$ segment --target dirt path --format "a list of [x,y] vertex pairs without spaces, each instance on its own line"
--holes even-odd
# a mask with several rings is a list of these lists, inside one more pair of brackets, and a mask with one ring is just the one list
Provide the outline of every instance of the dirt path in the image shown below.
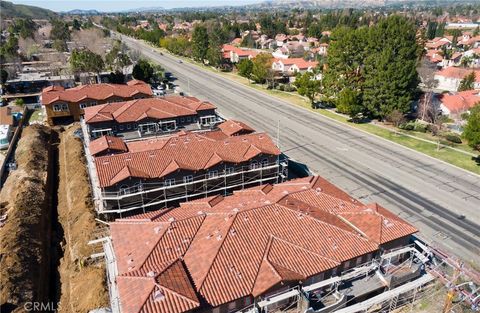
[[109,306],[105,280],[105,272],[104,263],[100,262],[96,265],[91,265],[88,259],[93,252],[93,247],[86,244],[92,239],[92,235],[98,228],[94,216],[93,205],[91,201],[90,187],[83,152],[82,142],[74,136],[75,130],[79,129],[78,125],[73,125],[60,134],[59,157],[59,175],[58,204],[58,219],[64,231],[64,253],[59,266],[61,289],[61,312],[87,312],[93,309]]
[[0,312],[24,312],[23,306],[27,302],[37,301],[46,303],[51,299],[50,284],[52,274],[51,244],[52,240],[51,223],[51,216],[54,190],[55,170],[55,152],[54,143],[56,139],[56,133],[44,126],[36,125],[25,128],[15,153],[18,168],[9,175],[0,193],[0,214],[7,214],[7,220],[0,230]]

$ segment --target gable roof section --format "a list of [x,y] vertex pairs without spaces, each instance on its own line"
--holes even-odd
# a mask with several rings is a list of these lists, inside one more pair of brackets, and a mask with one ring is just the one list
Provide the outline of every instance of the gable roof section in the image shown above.
[[107,151],[124,152],[129,151],[126,145],[122,139],[118,137],[110,136],[103,136],[90,142],[89,147],[90,152],[92,156],[94,156],[100,153]]
[[[145,280],[151,272],[162,273],[175,262],[183,262],[185,276],[179,267],[177,275],[169,274],[169,279],[178,279],[179,282],[168,284],[158,280],[159,285],[193,300],[187,303],[193,304],[196,298],[203,298],[209,305],[216,306],[250,295],[259,296],[281,282],[304,280],[337,266],[342,262],[376,251],[379,245],[415,233],[416,229],[392,213],[378,205],[366,206],[356,201],[338,211],[344,201],[327,192],[334,188],[316,189],[317,179],[309,177],[275,185],[262,186],[241,191],[227,197],[212,197],[184,203],[177,208],[152,214],[143,214],[112,222],[112,239],[117,259],[124,264],[119,265],[119,281],[136,277],[147,286],[135,287],[151,295],[150,282]],[[120,289],[120,300],[128,302],[132,295],[126,287]],[[125,238],[126,234],[134,237],[138,245],[129,245]],[[143,306],[143,312],[156,312],[152,306]],[[137,258],[133,262],[135,269],[125,263],[128,258]],[[312,201],[315,196],[321,197],[330,196],[329,200]],[[315,210],[329,215],[329,218],[311,213]],[[289,198],[293,199],[290,206],[284,201]],[[190,290],[187,283],[189,276],[192,282]],[[158,230],[153,238],[147,234]],[[137,249],[145,249],[149,253],[140,253]],[[308,197],[295,195],[309,192]],[[147,296],[135,295],[140,299],[147,299]],[[144,227],[147,231],[137,231]],[[304,200],[315,205],[310,206]],[[136,231],[127,231],[130,227]]]
[[169,96],[162,98],[147,98],[134,100],[123,102],[111,103],[85,108],[85,120],[87,124],[110,121],[115,121],[119,123],[136,122],[146,118],[163,119],[194,115],[198,114],[201,110],[213,110],[217,108],[209,102],[203,102],[196,98],[192,97]]
[[237,134],[241,132],[251,133],[254,132],[254,129],[242,122],[234,120],[228,120],[218,125],[218,127],[222,132],[228,136],[232,136]]
[[207,169],[221,162],[239,163],[248,161],[259,154],[274,155],[280,155],[279,150],[268,135],[264,133],[257,133],[231,137],[224,139],[215,139],[201,133],[186,133],[179,135],[175,135],[167,138],[137,141],[127,143],[129,152],[112,155],[95,157],[95,162],[101,188],[111,186],[129,177],[150,178],[161,178],[178,169],[195,170],[202,170]]
[[480,84],[480,70],[476,69],[472,69],[455,67],[447,67],[435,73],[435,76],[441,76],[447,78],[454,79],[458,79],[460,80],[464,78],[472,72],[474,72],[476,77],[475,81]]
[[462,112],[466,111],[470,109],[477,104],[480,103],[480,91],[476,90],[465,91],[459,92],[455,94],[443,94],[439,96],[439,99],[444,106],[452,113]]
[[84,99],[101,100],[105,100],[113,96],[124,98],[130,98],[139,93],[149,96],[152,96],[151,86],[141,81],[135,80],[134,83],[130,82],[124,85],[120,84],[107,84],[103,83],[99,84],[83,85],[67,89],[51,86],[42,90],[42,103],[45,105],[50,104],[56,101],[78,102]]

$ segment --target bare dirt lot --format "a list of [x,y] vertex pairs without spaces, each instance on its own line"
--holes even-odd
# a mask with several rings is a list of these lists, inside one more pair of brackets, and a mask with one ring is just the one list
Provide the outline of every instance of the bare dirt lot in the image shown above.
[[61,295],[60,300],[62,312],[87,312],[93,309],[108,306],[108,295],[105,282],[105,270],[102,261],[95,265],[90,263],[88,259],[93,252],[93,247],[86,244],[92,239],[92,235],[98,227],[94,217],[93,205],[91,201],[89,181],[84,159],[82,142],[73,133],[79,129],[78,125],[72,125],[60,134],[59,159],[58,219],[63,228],[64,236],[64,254],[59,267],[61,287]]
[[2,312],[23,311],[23,304],[28,301],[47,301],[49,297],[49,279],[51,265],[50,254],[51,230],[52,178],[52,144],[55,139],[55,134],[47,127],[36,125],[24,129],[15,154],[18,168],[10,174],[0,193],[0,214],[7,214],[7,219],[4,225],[0,229],[0,303]]

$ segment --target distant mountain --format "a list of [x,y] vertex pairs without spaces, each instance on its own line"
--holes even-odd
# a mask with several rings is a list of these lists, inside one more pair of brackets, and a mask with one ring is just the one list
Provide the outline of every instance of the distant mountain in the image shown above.
[[43,19],[54,18],[57,14],[54,12],[47,9],[42,8],[34,6],[15,4],[11,2],[5,1],[0,1],[0,15],[2,19],[9,18],[22,18]]
[[141,7],[139,8],[125,10],[121,12],[132,13],[147,13],[145,12],[152,13],[157,13],[166,11],[166,9],[162,7]]
[[377,7],[381,7],[397,5],[412,5],[425,4],[432,5],[436,4],[463,3],[469,3],[477,1],[475,0],[267,0],[267,1],[255,4],[247,5],[248,8],[271,9],[285,9],[300,8],[304,9],[325,8],[354,8]]
[[97,15],[102,13],[98,11],[93,9],[88,10],[80,9],[74,9],[63,13],[67,14],[76,15]]

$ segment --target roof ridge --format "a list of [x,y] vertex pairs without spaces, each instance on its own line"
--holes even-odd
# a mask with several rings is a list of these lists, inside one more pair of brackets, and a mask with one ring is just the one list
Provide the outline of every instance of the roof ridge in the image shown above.
[[261,265],[263,261],[266,261],[270,267],[271,267],[274,272],[280,279],[281,281],[282,277],[281,276],[270,262],[266,257],[270,251],[273,240],[274,235],[273,234],[269,234],[269,238],[266,246],[259,266],[251,287],[250,289],[250,293],[252,293],[260,273]]
[[[358,237],[363,240],[370,241],[367,239],[355,232],[349,232],[348,231],[337,226],[318,219],[313,217],[308,214],[303,213],[306,217],[310,218],[319,223],[331,226],[340,231],[344,233],[348,232],[349,235],[350,234],[356,235]],[[297,213],[298,211],[291,209],[288,207],[278,203],[276,203],[276,204],[293,212]],[[336,217],[337,215],[338,214],[333,214],[330,212],[326,212]],[[304,203],[307,205],[312,206],[300,200],[299,201]]]
[[[205,272],[207,273],[201,283],[197,288],[198,292],[202,289],[205,282],[210,273],[211,268],[212,268],[215,263],[222,248],[228,236],[226,235],[225,235],[222,240],[212,261],[211,261],[207,271]],[[232,220],[229,226],[225,229],[227,234],[229,233],[232,226],[236,220],[240,212],[236,212],[232,218]],[[200,226],[198,229],[202,228]],[[203,222],[205,219],[202,222],[203,225]]]
[[[166,230],[165,230],[154,245],[150,252],[149,252],[144,260],[140,266],[139,264],[137,271],[141,269],[145,264],[146,262],[155,250],[158,245],[159,241],[167,234],[167,230]],[[202,215],[195,215],[190,217],[182,219],[177,221],[177,220],[171,222],[169,221],[164,222],[169,224],[168,225],[167,229],[174,223],[177,223],[181,221],[185,221],[191,219],[197,218]],[[200,227],[199,226],[195,232],[195,235],[198,231]],[[190,242],[188,246],[190,246],[193,240],[190,240]],[[149,221],[151,222],[146,222],[148,223],[157,222],[155,221]],[[178,256],[177,259],[172,262],[172,263],[178,260]],[[188,247],[187,249],[184,251],[188,251]],[[202,223],[203,225],[203,222],[204,218],[203,218]]]

